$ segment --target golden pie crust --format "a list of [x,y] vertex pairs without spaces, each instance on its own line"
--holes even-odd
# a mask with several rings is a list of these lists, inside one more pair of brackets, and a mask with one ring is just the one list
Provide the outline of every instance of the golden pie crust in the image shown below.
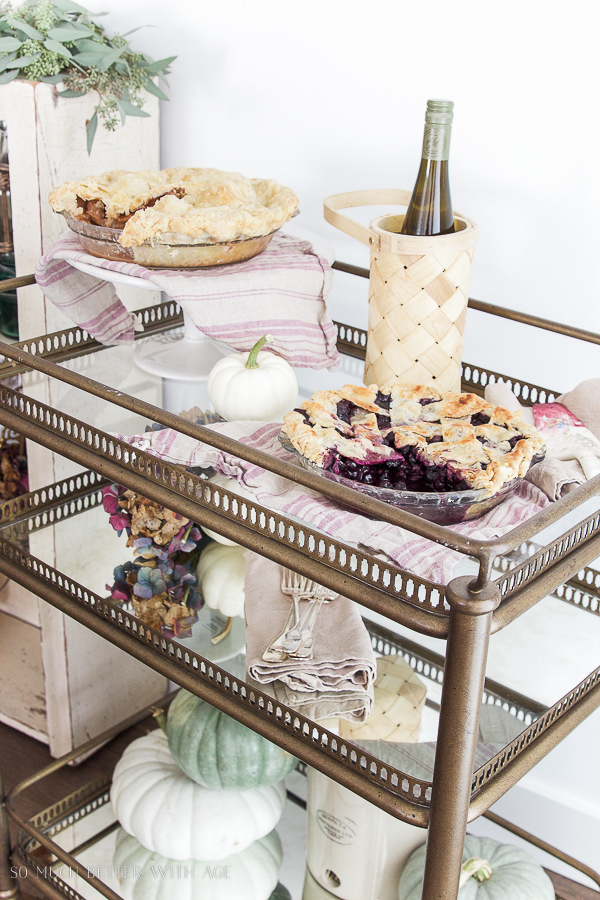
[[408,448],[413,448],[411,460],[419,459],[425,472],[430,468],[431,484],[435,483],[436,467],[448,469],[463,482],[459,490],[484,489],[487,497],[494,495],[508,482],[525,475],[533,459],[544,452],[544,442],[536,428],[525,422],[519,413],[495,406],[474,394],[453,392],[441,394],[431,386],[395,383],[383,387],[347,385],[337,391],[319,391],[284,417],[284,431],[296,449],[305,457],[319,467],[336,471],[334,467],[339,461],[356,463],[359,471],[366,472],[366,467],[386,463],[391,466],[401,465]]
[[130,172],[117,170],[63,184],[50,193],[49,200],[54,211],[67,214],[78,220],[109,227],[123,228],[119,241],[126,248],[146,243],[165,242],[184,236],[196,242],[218,243],[267,235],[281,227],[298,209],[298,199],[292,190],[268,179],[248,178],[238,173],[214,169],[176,167],[159,171]]

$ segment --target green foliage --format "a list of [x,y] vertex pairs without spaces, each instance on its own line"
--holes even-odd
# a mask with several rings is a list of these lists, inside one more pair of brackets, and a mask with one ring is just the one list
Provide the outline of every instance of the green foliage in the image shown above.
[[175,56],[155,61],[146,54],[134,52],[125,36],[115,35],[109,38],[103,27],[94,22],[84,7],[69,0],[27,0],[14,11],[9,2],[0,2],[0,84],[19,79],[48,82],[54,84],[63,83],[66,88],[58,93],[64,98],[80,96],[94,90],[99,97],[94,112],[87,125],[87,145],[90,152],[99,121],[107,130],[113,130],[129,116],[148,116],[143,109],[142,89],[146,90],[162,99],[167,99],[166,95],[151,79],[157,76],[165,80]]

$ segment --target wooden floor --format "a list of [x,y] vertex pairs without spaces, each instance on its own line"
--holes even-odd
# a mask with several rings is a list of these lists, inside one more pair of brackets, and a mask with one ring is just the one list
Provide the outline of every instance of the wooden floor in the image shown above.
[[[145,734],[156,727],[155,722],[150,718],[121,735],[78,766],[66,766],[50,777],[33,785],[19,800],[19,811],[27,817],[32,816],[88,782],[113,769],[123,750],[133,737]],[[0,764],[6,792],[25,778],[53,761],[45,745],[0,723]],[[548,872],[554,883],[558,900],[600,900],[600,892],[587,888],[553,872]],[[21,885],[22,900],[45,897],[34,884],[28,880]]]
[[[49,778],[35,784],[20,796],[18,803],[19,812],[26,817],[32,816],[89,782],[112,770],[127,744],[135,737],[146,733],[156,727],[154,720],[150,718],[124,733],[77,766],[65,766]],[[46,745],[0,723],[0,767],[3,777],[5,794],[25,778],[53,762]],[[24,899],[45,897],[34,883],[28,879],[20,886]],[[13,843],[16,836],[16,829],[12,828]]]

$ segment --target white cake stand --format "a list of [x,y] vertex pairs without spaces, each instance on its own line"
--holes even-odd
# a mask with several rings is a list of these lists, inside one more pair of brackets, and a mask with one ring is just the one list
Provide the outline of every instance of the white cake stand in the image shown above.
[[[184,311],[184,332],[179,331],[147,338],[137,342],[133,354],[133,361],[143,371],[160,376],[163,381],[163,408],[176,414],[196,406],[202,410],[212,409],[207,390],[208,375],[217,361],[232,351],[228,345],[214,341],[199,330]],[[90,263],[76,262],[69,259],[70,264],[79,270],[105,281],[156,291],[156,286],[145,279],[108,270]],[[295,225],[285,225],[281,232],[310,242],[318,253],[332,265],[335,258],[333,247],[324,239],[310,231]]]

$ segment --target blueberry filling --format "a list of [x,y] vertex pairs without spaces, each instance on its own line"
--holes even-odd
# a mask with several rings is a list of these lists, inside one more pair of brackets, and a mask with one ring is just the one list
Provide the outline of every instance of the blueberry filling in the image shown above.
[[477,412],[471,416],[471,425],[476,426],[488,424],[490,421],[490,416],[486,415],[487,414],[481,412]]
[[298,408],[297,407],[294,411],[300,414],[303,418],[305,423],[310,425],[311,424],[309,415],[308,414],[305,410]]
[[434,398],[421,398],[419,401],[420,405],[423,406],[428,405],[432,403],[437,402]]
[[336,411],[337,417],[346,423],[351,424],[352,417],[358,408],[355,404],[348,400],[342,400],[337,403]]
[[408,446],[403,448],[397,458],[381,463],[364,463],[335,454],[328,468],[333,472],[351,480],[376,487],[389,488],[430,493],[438,492],[470,490],[470,485],[446,464],[436,465],[424,459],[416,447]]
[[391,420],[389,416],[381,415],[376,413],[376,418],[379,429],[383,431],[389,429],[391,426]]
[[517,435],[512,437],[511,437],[508,442],[511,448],[511,451],[516,446],[517,442],[523,439],[523,435]]
[[382,393],[378,391],[375,398],[375,403],[382,408],[389,411],[391,403],[391,395]]

